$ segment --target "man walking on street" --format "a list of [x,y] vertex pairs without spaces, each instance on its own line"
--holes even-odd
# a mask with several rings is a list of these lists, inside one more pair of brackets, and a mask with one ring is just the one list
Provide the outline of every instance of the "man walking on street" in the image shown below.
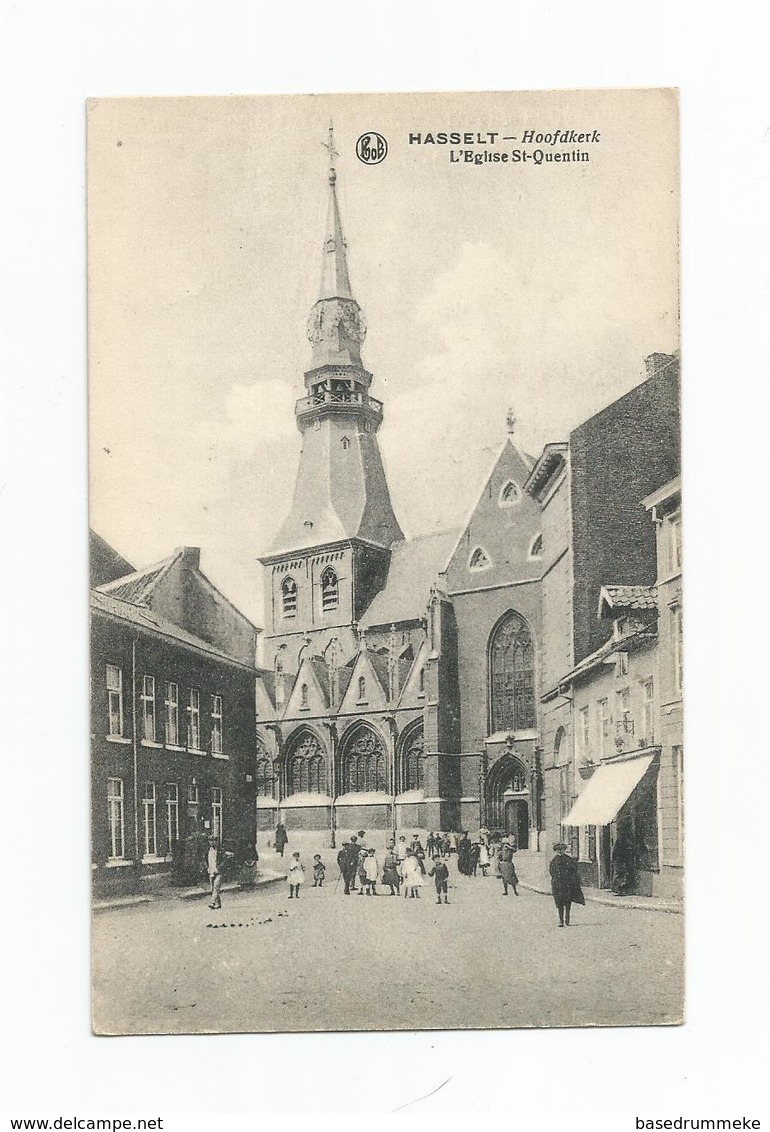
[[567,845],[561,842],[553,845],[553,849],[556,855],[552,859],[549,866],[553,898],[557,908],[560,927],[570,926],[570,912],[572,902],[585,905],[585,901],[580,884],[577,861],[566,853]]
[[221,896],[222,874],[225,855],[216,836],[210,836],[207,857],[207,870],[211,887],[209,909],[221,909]]

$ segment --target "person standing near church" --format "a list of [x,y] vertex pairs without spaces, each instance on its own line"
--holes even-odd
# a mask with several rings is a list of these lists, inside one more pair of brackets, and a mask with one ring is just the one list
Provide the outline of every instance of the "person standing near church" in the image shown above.
[[586,904],[580,883],[577,863],[573,857],[566,854],[567,844],[559,842],[553,845],[555,855],[550,862],[549,869],[551,880],[552,894],[558,911],[560,927],[570,926],[570,912],[572,903]]
[[276,828],[274,840],[275,849],[277,854],[283,857],[285,848],[288,841],[288,837],[287,832],[283,824],[279,823]]
[[289,868],[287,878],[289,885],[289,899],[300,897],[300,887],[305,879],[305,873],[303,864],[301,862],[299,852],[294,852],[292,858],[292,862]]

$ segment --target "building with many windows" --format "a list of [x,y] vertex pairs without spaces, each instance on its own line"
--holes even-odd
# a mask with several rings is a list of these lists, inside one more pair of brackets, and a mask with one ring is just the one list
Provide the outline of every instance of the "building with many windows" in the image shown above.
[[[91,591],[92,815],[92,863],[96,893],[135,890],[145,879],[172,872],[194,879],[206,835],[215,834],[231,848],[254,843],[254,700],[256,629],[220,594],[200,571],[198,549],[183,547],[166,560],[147,569],[113,577]],[[101,543],[100,556],[108,558]]]

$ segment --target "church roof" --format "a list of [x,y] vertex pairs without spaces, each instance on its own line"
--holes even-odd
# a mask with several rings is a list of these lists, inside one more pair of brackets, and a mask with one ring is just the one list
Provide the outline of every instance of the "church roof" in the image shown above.
[[361,620],[361,627],[365,628],[407,621],[415,621],[424,617],[430,594],[430,589],[436,582],[458,538],[457,530],[435,532],[406,540],[393,546],[386,585],[375,598]]

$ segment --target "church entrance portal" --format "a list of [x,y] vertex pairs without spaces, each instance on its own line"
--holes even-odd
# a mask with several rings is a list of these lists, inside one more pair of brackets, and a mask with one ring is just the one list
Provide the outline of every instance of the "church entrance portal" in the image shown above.
[[487,824],[491,830],[496,830],[514,838],[518,849],[529,849],[530,805],[529,775],[525,766],[518,758],[510,756],[502,759],[490,768],[487,783]]
[[510,799],[505,800],[504,821],[505,835],[515,837],[517,848],[522,849],[528,849],[529,831],[529,810],[528,803],[523,799]]

